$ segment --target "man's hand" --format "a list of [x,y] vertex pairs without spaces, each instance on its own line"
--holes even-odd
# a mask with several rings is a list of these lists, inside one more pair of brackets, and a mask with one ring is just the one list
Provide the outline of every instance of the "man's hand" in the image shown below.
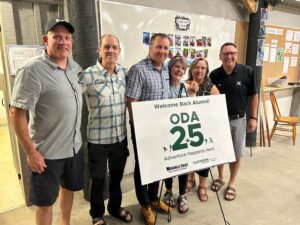
[[40,174],[43,172],[44,172],[44,168],[48,167],[47,166],[45,163],[43,155],[36,150],[34,150],[30,152],[32,153],[27,154],[27,158],[28,164],[30,168],[32,171],[37,173]]
[[251,133],[256,129],[257,125],[257,120],[255,119],[250,118],[248,121],[247,128],[247,132],[250,133]]

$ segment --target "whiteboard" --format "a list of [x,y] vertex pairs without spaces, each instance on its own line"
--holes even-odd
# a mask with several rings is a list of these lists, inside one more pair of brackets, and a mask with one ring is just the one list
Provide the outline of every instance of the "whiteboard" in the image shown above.
[[[156,33],[162,33],[185,36],[191,36],[196,38],[201,37],[211,37],[211,47],[199,47],[197,51],[203,49],[208,49],[207,59],[210,67],[210,71],[220,66],[222,64],[219,60],[219,49],[222,44],[229,41],[234,43],[235,37],[236,22],[231,20],[195,14],[180,12],[147,7],[113,2],[101,0],[99,5],[98,11],[100,14],[100,29],[102,35],[108,33],[116,35],[120,39],[121,53],[119,59],[119,63],[129,68],[131,66],[147,56],[149,47],[143,43],[143,32]],[[190,19],[191,23],[188,31],[177,31],[175,24],[175,16],[183,16]],[[177,48],[174,41],[174,53]],[[183,45],[181,48],[185,48]]]

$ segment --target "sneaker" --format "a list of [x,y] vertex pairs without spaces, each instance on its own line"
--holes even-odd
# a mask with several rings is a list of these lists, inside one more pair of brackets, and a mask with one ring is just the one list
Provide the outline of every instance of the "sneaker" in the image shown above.
[[155,218],[153,213],[151,209],[151,207],[143,207],[142,205],[141,209],[141,213],[145,220],[147,225],[154,225],[155,221]]
[[164,203],[164,202],[160,200],[158,205],[158,201],[157,200],[152,202],[151,203],[151,207],[155,209],[159,209],[160,212],[165,213],[170,213],[172,210],[172,208]]

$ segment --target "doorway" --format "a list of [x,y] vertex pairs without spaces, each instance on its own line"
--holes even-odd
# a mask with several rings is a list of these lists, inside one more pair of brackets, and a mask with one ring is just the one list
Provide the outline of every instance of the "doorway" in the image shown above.
[[8,127],[8,123],[4,101],[4,94],[2,90],[0,92],[1,107],[0,105],[0,141],[1,139],[0,152],[0,199],[1,197],[0,206],[0,213],[4,212],[17,207],[24,204],[24,199],[20,182],[19,181],[17,172],[14,166],[14,161],[12,153],[11,143],[9,131]]
[[12,148],[11,139],[11,134],[8,120],[7,115],[8,100],[7,96],[9,96],[8,90],[7,86],[9,82],[5,82],[5,67],[3,58],[4,52],[4,45],[2,39],[1,28],[0,31],[0,90],[0,213],[13,209],[25,204],[22,187],[20,182],[18,173],[16,169],[16,165],[18,165],[18,160],[14,157],[13,152],[17,150]]

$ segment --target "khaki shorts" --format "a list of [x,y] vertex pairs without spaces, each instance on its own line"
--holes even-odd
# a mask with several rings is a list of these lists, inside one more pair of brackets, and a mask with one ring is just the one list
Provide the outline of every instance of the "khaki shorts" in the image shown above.
[[244,117],[242,118],[228,121],[230,122],[230,125],[231,133],[233,144],[236,159],[239,159],[245,156],[246,156],[245,142],[246,140],[246,129],[247,124],[246,117]]

